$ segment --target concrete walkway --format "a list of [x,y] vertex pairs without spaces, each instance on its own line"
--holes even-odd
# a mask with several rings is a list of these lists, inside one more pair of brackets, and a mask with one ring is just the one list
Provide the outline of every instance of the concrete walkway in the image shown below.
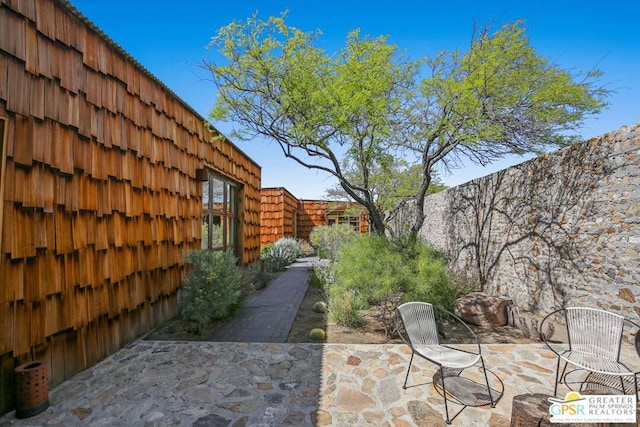
[[299,258],[275,279],[262,291],[246,299],[243,304],[242,312],[223,326],[213,337],[213,341],[222,342],[248,342],[285,343],[298,311],[308,289],[311,268],[318,257]]

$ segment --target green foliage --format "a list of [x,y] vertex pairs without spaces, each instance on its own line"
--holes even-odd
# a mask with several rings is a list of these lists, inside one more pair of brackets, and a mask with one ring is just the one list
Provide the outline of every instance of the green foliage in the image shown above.
[[[398,205],[402,201],[412,197],[418,193],[423,181],[421,165],[411,164],[404,159],[394,159],[387,163],[373,166],[369,172],[368,185],[378,208],[383,211],[392,212]],[[339,182],[326,190],[325,195],[328,199],[347,200],[353,200],[341,185]],[[353,169],[355,165],[348,161],[343,161],[343,173],[350,182],[360,182],[361,170]],[[433,194],[448,188],[440,181],[438,174],[434,173],[426,194]]]
[[309,285],[314,288],[323,288],[325,284],[325,280],[323,279],[322,278],[321,273],[318,271],[323,267],[314,267],[312,273],[309,277]]
[[337,316],[331,311],[338,308],[338,316],[349,318],[349,309],[358,310],[357,304],[351,303],[349,295],[356,295],[355,302],[365,303],[367,306],[374,305],[380,308],[387,330],[390,326],[391,312],[386,312],[395,308],[393,303],[406,288],[410,281],[411,271],[410,266],[403,259],[401,252],[383,236],[377,235],[361,236],[345,244],[340,250],[337,260],[332,269],[335,275],[336,284],[329,289],[329,308],[331,317]]
[[400,292],[405,290],[409,282],[412,271],[409,264],[403,260],[402,253],[383,236],[375,235],[365,235],[351,241],[343,246],[339,253],[337,261],[333,267],[337,286],[347,289],[356,290],[370,304],[378,304],[382,303]]
[[415,266],[415,273],[412,277],[411,284],[407,289],[403,297],[403,301],[425,301],[446,309],[449,311],[454,311],[455,300],[461,296],[474,290],[472,286],[460,281],[448,270],[446,257],[440,252],[430,247],[418,242],[413,250]]
[[359,297],[358,292],[339,286],[332,286],[328,288],[328,318],[332,321],[349,327],[356,328],[363,326],[365,322],[361,312],[368,307],[363,299]]
[[306,249],[301,245],[301,241],[288,237],[283,237],[272,243],[266,245],[261,248],[261,258],[267,260],[268,271],[280,271],[284,269],[299,257],[305,254]]
[[385,214],[401,195],[416,200],[417,209],[408,231],[416,236],[424,220],[424,197],[436,181],[435,171],[456,168],[461,157],[483,166],[509,154],[537,153],[576,141],[575,132],[587,116],[597,114],[604,106],[609,91],[596,85],[601,73],[573,74],[537,54],[526,36],[523,22],[508,23],[496,30],[481,27],[474,34],[467,50],[457,50],[414,61],[403,56],[400,49],[388,42],[388,37],[363,36],[358,30],[348,32],[343,48],[336,52],[325,52],[318,42],[320,32],[307,32],[285,24],[286,14],[261,21],[256,14],[245,21],[236,21],[218,30],[211,43],[225,59],[225,64],[204,63],[217,87],[217,97],[211,117],[239,124],[233,137],[251,139],[258,135],[277,142],[285,155],[304,166],[334,175],[346,196],[367,208],[373,229],[381,235],[387,230]]
[[359,237],[342,246],[337,261],[330,267],[335,277],[335,283],[329,287],[329,316],[342,324],[357,324],[353,320],[356,311],[368,306],[376,306],[379,310],[388,335],[391,331],[392,314],[400,301],[426,301],[453,311],[455,300],[463,294],[471,290],[471,287],[457,282],[452,274],[448,271],[446,257],[440,252],[429,247],[418,241],[407,247],[401,248],[391,243],[382,236],[372,235]]
[[274,244],[273,241],[262,246],[260,250],[260,257],[264,259],[264,258],[268,258],[273,248]]
[[310,331],[310,338],[315,341],[324,341],[326,337],[326,334],[324,330],[320,328],[315,328]]
[[190,252],[185,259],[190,268],[189,272],[183,282],[183,295],[181,307],[181,313],[184,318],[193,322],[199,331],[207,322],[227,317],[241,301],[242,275],[236,265],[237,260],[231,251],[224,252],[204,250]]
[[314,227],[310,234],[310,242],[317,249],[318,257],[327,259],[335,260],[339,250],[343,245],[359,236],[359,233],[354,230],[353,227],[348,224],[335,224],[331,225],[322,225]]

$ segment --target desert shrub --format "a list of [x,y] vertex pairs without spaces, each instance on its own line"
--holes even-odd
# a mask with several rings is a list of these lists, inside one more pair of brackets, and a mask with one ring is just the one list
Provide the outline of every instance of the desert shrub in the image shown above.
[[359,236],[359,233],[355,231],[351,225],[347,224],[336,224],[328,226],[323,225],[314,227],[310,234],[310,242],[317,250],[317,255],[321,258],[335,260],[338,252],[343,245],[348,242]]
[[385,237],[373,235],[359,237],[343,245],[337,256],[337,261],[329,268],[334,280],[327,293],[329,300],[329,317],[343,324],[356,324],[354,310],[359,306],[368,305],[375,306],[379,311],[387,336],[391,334],[393,313],[400,301],[426,301],[453,312],[455,300],[464,294],[471,291],[473,287],[459,280],[448,270],[446,255],[416,240],[410,247],[400,247],[388,241]]
[[323,289],[325,284],[324,280],[323,280],[319,274],[319,273],[315,267],[308,279],[309,283],[309,287],[310,286],[314,288],[318,288]]
[[268,244],[262,247],[261,252],[261,258],[265,260],[269,271],[281,271],[287,266],[294,262],[297,258],[303,254],[303,250],[300,245],[299,241],[294,238],[285,237],[279,239],[271,244]]
[[326,334],[324,330],[320,328],[315,328],[310,331],[310,338],[315,341],[324,341],[326,336]]
[[288,237],[283,237],[274,242],[274,250],[277,250],[292,263],[299,257],[302,255],[303,251],[298,240],[294,238]]
[[310,283],[316,283],[325,290],[332,286],[335,282],[335,276],[332,269],[331,264],[321,263],[317,263],[314,265],[314,269],[312,277],[313,281]]
[[273,247],[268,257],[265,258],[266,262],[267,270],[271,272],[275,272],[284,270],[291,262],[283,251],[284,250]]
[[[360,299],[370,305],[374,305],[380,310],[386,333],[389,334],[391,329],[391,319],[399,298],[411,282],[412,269],[411,264],[403,258],[403,253],[383,236],[375,235],[366,235],[345,243],[338,254],[337,260],[332,269],[335,275],[336,287],[343,290],[355,291]],[[336,290],[332,289],[330,295],[334,298],[339,297]],[[333,298],[330,302],[330,311],[333,306]]]
[[231,251],[222,252],[218,251],[198,250],[188,254],[184,261],[191,267],[183,282],[183,290],[181,304],[181,313],[184,318],[194,323],[199,332],[206,323],[214,320],[227,317],[240,302],[242,297],[241,289],[243,282],[241,273],[236,265],[237,260]]
[[462,281],[457,279],[453,273],[448,269],[446,256],[442,253],[418,241],[414,249],[415,259],[413,260],[415,273],[411,278],[413,283],[407,287],[403,300],[407,301],[412,300],[429,302],[444,308],[450,311],[454,311],[455,300],[461,296],[473,290],[473,286],[467,284]]
[[333,286],[328,289],[328,316],[329,320],[342,325],[354,328],[362,327],[365,323],[361,310],[368,308],[365,302],[361,299],[356,291],[337,286]]
[[260,257],[263,258],[268,258],[271,251],[273,247],[274,244],[273,241],[262,246],[260,250]]

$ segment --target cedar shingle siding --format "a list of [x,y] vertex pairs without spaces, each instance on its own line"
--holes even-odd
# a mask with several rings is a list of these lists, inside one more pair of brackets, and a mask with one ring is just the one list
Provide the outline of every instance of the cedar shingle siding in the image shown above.
[[177,313],[177,292],[185,273],[183,254],[201,247],[202,183],[196,179],[196,169],[207,167],[239,186],[238,254],[244,264],[259,257],[260,167],[215,130],[207,130],[206,121],[65,1],[43,0],[0,0],[0,121],[1,143],[0,220],[3,229],[0,239],[0,415],[14,406],[13,368],[35,358],[49,361],[49,377],[52,387],[113,352]]
[[261,193],[261,232],[260,241],[261,245],[273,242],[283,237],[291,237],[308,240],[314,227],[318,225],[328,225],[334,215],[340,212],[348,212],[353,217],[358,219],[359,232],[363,234],[368,232],[369,228],[368,215],[360,205],[351,202],[308,200],[298,199],[287,190],[281,187],[275,188],[262,188]]

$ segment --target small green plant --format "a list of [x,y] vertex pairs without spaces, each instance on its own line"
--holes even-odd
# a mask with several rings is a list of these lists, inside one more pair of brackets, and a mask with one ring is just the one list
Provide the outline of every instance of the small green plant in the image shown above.
[[314,268],[308,280],[309,282],[309,286],[313,288],[318,288],[322,289],[324,287],[325,283],[318,273],[317,268]]
[[260,252],[260,257],[264,259],[264,258],[268,258],[271,251],[272,251],[274,243],[272,242],[271,242],[262,246]]
[[183,282],[183,291],[181,305],[181,313],[184,318],[194,323],[196,331],[201,331],[204,325],[211,321],[227,317],[240,302],[242,297],[241,289],[243,284],[242,275],[236,265],[237,260],[231,251],[224,252],[205,250],[198,250],[188,254],[185,259],[190,268],[189,272]]
[[364,326],[365,321],[361,311],[369,307],[358,296],[357,292],[353,290],[344,288],[337,286],[332,286],[329,290],[328,318],[332,321],[345,326],[353,328],[358,328]]
[[327,311],[327,306],[325,302],[323,301],[319,301],[314,304],[314,311],[318,313],[326,313]]
[[326,334],[324,330],[320,328],[315,328],[310,331],[310,338],[315,341],[324,341],[326,337]]

